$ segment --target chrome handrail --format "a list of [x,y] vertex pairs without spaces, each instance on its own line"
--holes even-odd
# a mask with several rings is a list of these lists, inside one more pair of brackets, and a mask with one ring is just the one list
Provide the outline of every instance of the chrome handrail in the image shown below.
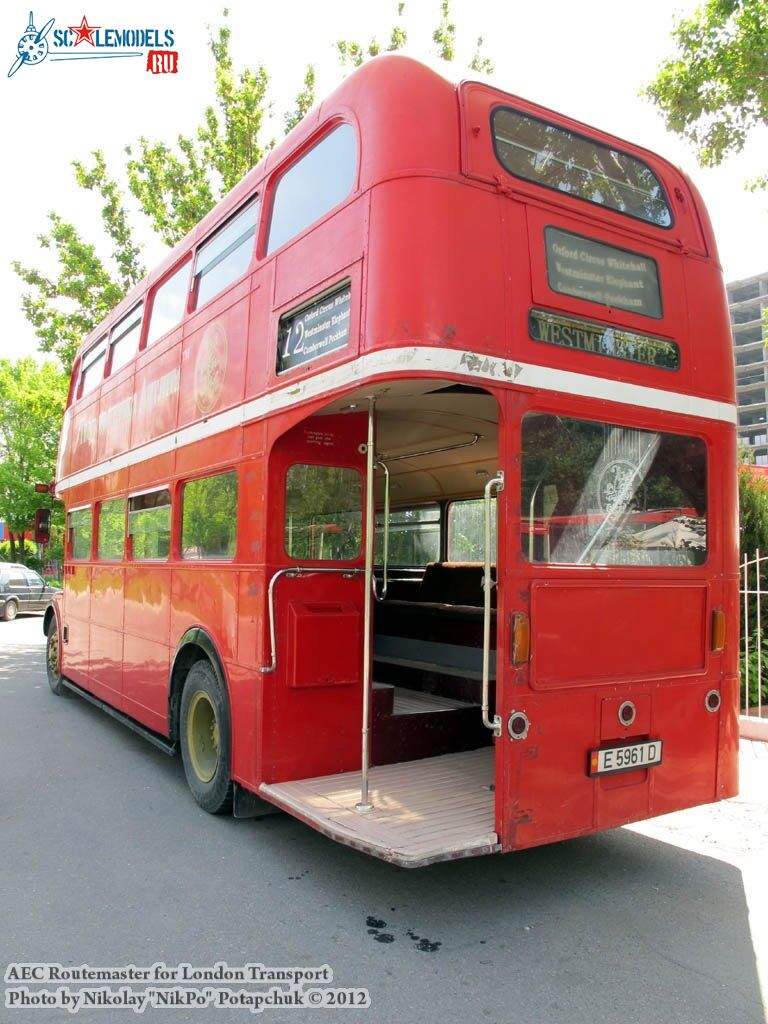
[[271,578],[268,589],[268,610],[270,634],[271,656],[271,664],[259,668],[260,673],[266,674],[275,672],[277,667],[277,652],[274,601],[274,589],[277,582],[281,577],[298,578],[306,575],[334,573],[349,578],[364,574],[365,570],[361,569],[344,567],[313,567],[293,566],[278,570]]
[[[502,732],[501,718],[497,715],[489,718],[490,650],[491,609],[491,595],[494,584],[491,575],[491,512],[492,490],[501,491],[504,486],[504,472],[498,469],[496,476],[487,481],[484,490],[484,568],[483,583],[484,605],[483,634],[482,677],[482,721],[484,726],[493,732],[494,737],[499,737]],[[499,572],[497,565],[497,580]]]
[[386,598],[388,589],[388,562],[389,540],[390,494],[390,477],[389,470],[386,464],[381,458],[376,458],[376,466],[381,468],[384,473],[385,479],[384,502],[383,545],[383,575],[381,593],[377,591],[375,578],[373,582],[374,596],[377,601],[382,601]]
[[470,447],[476,446],[484,435],[474,432],[471,440],[446,446],[422,450],[395,456],[384,456],[388,463],[426,456],[427,455],[438,454]]
[[534,531],[533,527],[534,521],[534,509],[536,496],[544,478],[542,476],[538,481],[533,491],[529,506],[528,533],[528,561],[534,562]]

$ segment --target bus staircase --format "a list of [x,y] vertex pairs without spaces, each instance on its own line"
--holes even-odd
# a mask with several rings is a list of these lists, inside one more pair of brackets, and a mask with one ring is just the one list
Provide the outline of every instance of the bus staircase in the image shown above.
[[481,722],[479,704],[384,682],[373,682],[372,765],[382,765],[453,753],[488,745],[488,735]]
[[260,786],[260,794],[331,838],[400,866],[413,868],[438,861],[492,853],[501,849],[494,827],[494,752],[477,703],[386,682],[374,682],[372,694],[372,742],[369,787],[370,809],[360,814],[361,771]]

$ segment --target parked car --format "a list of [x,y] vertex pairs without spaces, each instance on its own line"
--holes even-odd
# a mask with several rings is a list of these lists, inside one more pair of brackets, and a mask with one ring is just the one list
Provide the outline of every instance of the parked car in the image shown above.
[[9,621],[15,619],[17,614],[45,610],[58,589],[50,585],[36,572],[20,564],[10,563],[0,563],[0,618]]

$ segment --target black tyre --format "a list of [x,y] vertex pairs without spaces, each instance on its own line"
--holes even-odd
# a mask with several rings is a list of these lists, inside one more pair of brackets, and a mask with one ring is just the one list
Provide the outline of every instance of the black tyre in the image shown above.
[[232,806],[231,755],[231,738],[230,719],[227,696],[210,662],[204,659],[194,663],[187,676],[182,693],[180,715],[180,743],[186,779],[196,801],[206,811],[213,814],[229,812]]
[[55,695],[60,696],[70,692],[63,684],[63,678],[60,671],[60,648],[58,622],[54,614],[51,619],[47,630],[46,665],[47,676],[50,688]]
[[18,603],[13,598],[6,603],[3,614],[4,621],[13,621],[17,617],[18,609]]

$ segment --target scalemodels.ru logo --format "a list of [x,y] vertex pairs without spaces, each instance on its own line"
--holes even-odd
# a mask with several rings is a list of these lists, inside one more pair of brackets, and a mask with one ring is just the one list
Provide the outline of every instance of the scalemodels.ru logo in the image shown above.
[[141,58],[147,71],[157,74],[178,73],[178,53],[174,48],[174,32],[171,28],[118,27],[89,24],[87,16],[83,15],[78,23],[55,28],[56,18],[51,18],[38,30],[35,25],[33,12],[30,12],[27,26],[18,40],[16,56],[8,72],[9,79],[26,65],[36,67],[50,56],[51,62],[74,60]]

